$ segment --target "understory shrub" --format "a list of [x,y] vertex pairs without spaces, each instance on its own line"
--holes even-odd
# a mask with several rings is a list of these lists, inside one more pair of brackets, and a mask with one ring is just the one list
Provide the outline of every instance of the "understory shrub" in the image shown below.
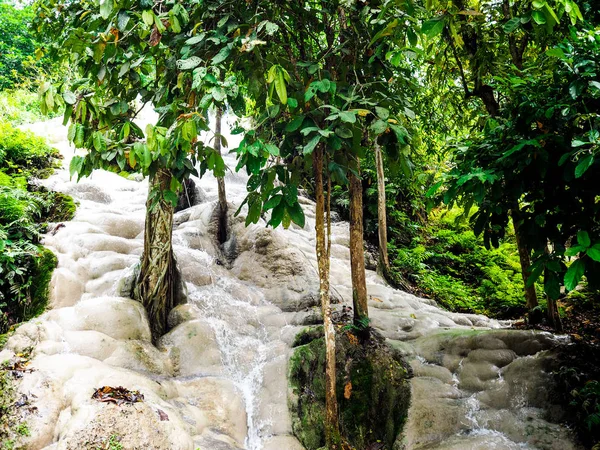
[[389,250],[392,270],[401,274],[403,278],[412,282],[418,292],[434,299],[447,308],[454,311],[483,313],[494,317],[503,318],[514,317],[522,314],[526,311],[518,251],[513,235],[508,235],[498,248],[485,248],[483,240],[475,235],[466,222],[458,220],[462,211],[456,208],[452,210],[435,210],[429,216],[427,221],[409,243],[400,244],[392,232]]
[[57,264],[57,258],[51,251],[40,245],[40,233],[44,230],[46,222],[58,222],[72,219],[75,211],[75,204],[72,198],[64,194],[56,192],[49,192],[32,181],[32,177],[49,175],[52,171],[58,152],[42,139],[30,133],[20,131],[5,123],[0,123],[0,204],[0,334],[5,333],[12,325],[39,315],[47,306],[49,287],[52,273]]

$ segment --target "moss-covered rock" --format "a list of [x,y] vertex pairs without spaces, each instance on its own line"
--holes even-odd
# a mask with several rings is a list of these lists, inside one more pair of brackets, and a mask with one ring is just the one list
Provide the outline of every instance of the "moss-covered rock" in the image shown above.
[[72,220],[75,215],[76,209],[77,207],[75,202],[71,196],[60,192],[49,192],[49,200],[51,200],[51,206],[48,211],[45,218],[49,222],[63,222]]
[[54,269],[58,266],[58,260],[54,253],[47,248],[41,247],[41,253],[36,266],[33,276],[31,299],[31,304],[29,305],[28,312],[25,316],[26,320],[37,316],[44,312],[48,303],[49,297],[49,287]]
[[[368,341],[361,343],[356,336],[349,331],[338,332],[336,344],[337,390],[342,435],[349,445],[357,449],[365,449],[378,442],[391,450],[405,422],[410,400],[410,369],[398,352],[387,345],[382,337],[373,331]],[[325,353],[322,327],[304,329],[296,338],[295,343],[299,344],[290,360],[290,404],[292,415],[293,432],[308,450],[316,450],[325,446],[324,429],[325,405]]]

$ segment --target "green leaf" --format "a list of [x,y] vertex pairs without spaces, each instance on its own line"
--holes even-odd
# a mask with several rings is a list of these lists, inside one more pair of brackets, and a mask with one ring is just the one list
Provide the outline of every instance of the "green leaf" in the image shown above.
[[163,192],[162,190],[163,197],[165,201],[171,203],[174,207],[177,206],[178,200],[178,195],[174,192],[170,190],[164,190]]
[[579,283],[585,271],[585,264],[582,259],[578,259],[573,262],[565,274],[564,279],[564,283],[565,287],[569,292],[575,289]]
[[540,25],[546,24],[546,18],[544,14],[542,12],[538,11],[533,11],[532,13],[532,17],[537,24]]
[[66,104],[71,105],[73,105],[76,101],[76,97],[74,93],[70,91],[67,91],[63,93],[63,98]]
[[77,172],[77,174],[81,174],[84,160],[84,158],[80,156],[74,156],[71,161],[69,166],[70,176],[73,177]]
[[[279,202],[274,208],[271,214],[271,217],[268,224],[274,228],[278,227],[281,223],[284,217],[285,211],[285,204],[279,200]],[[278,196],[280,200],[282,196]]]
[[582,158],[578,165],[576,166],[575,171],[575,178],[579,178],[593,165],[594,161],[594,156],[593,154],[589,154]]
[[298,107],[298,101],[294,98],[288,98],[287,105],[292,109],[294,109]]
[[444,28],[446,22],[446,18],[447,17],[443,16],[438,18],[428,20],[424,22],[421,29],[422,33],[426,35],[427,37],[432,38],[436,36],[442,32]]
[[597,243],[596,245],[588,249],[587,248],[586,254],[592,259],[597,262],[600,262],[600,247]]
[[532,2],[532,6],[536,9],[540,9],[544,7],[547,1],[535,0]]
[[370,130],[376,135],[380,135],[384,133],[385,133],[388,128],[388,124],[382,120],[377,120],[371,125]]
[[303,115],[295,117],[291,122],[290,122],[286,125],[285,130],[287,132],[293,132],[299,129],[302,124],[304,120],[304,116]]
[[276,195],[272,197],[264,204],[263,209],[265,211],[267,211],[273,208],[274,208],[280,204],[283,198],[283,195]]
[[335,133],[340,137],[344,139],[348,139],[353,137],[353,135],[352,131],[348,128],[344,126],[340,126],[342,127],[338,127],[335,129]]
[[389,23],[386,27],[377,33],[370,42],[369,46],[372,46],[375,42],[383,37],[392,35],[394,30],[398,25],[399,24],[399,20],[398,19],[394,19],[393,21]]
[[103,19],[107,19],[109,17],[113,10],[114,5],[113,0],[102,0],[100,4],[100,12],[101,16]]
[[578,255],[580,252],[586,250],[587,246],[575,245],[570,247],[565,251],[564,255],[570,257]]
[[387,120],[389,117],[390,113],[388,109],[382,107],[376,106],[375,109],[377,116],[382,120]]
[[560,283],[558,278],[555,272],[548,271],[546,274],[544,282],[544,291],[550,298],[555,300],[560,297]]
[[339,114],[340,119],[344,122],[352,124],[356,122],[356,113],[355,113],[351,111],[340,111]]
[[563,50],[559,48],[553,48],[546,51],[546,55],[552,57],[556,57],[563,60],[567,58],[566,57]]
[[270,154],[274,156],[280,156],[280,151],[279,149],[276,145],[269,143],[265,145],[265,148],[269,153]]
[[313,151],[319,142],[321,138],[321,135],[317,133],[308,143],[305,147],[304,146],[303,153],[304,155],[308,155],[312,154]]
[[231,48],[228,46],[224,46],[219,52],[212,60],[212,63],[216,65],[221,63],[227,59],[231,52]]
[[509,34],[515,31],[521,24],[521,18],[517,17],[513,18],[512,18],[506,22],[503,28],[505,33]]
[[145,10],[144,12],[143,10],[142,16],[143,22],[148,26],[152,26],[154,23],[154,14],[152,10]]
[[591,241],[588,233],[584,230],[580,230],[577,234],[577,240],[579,245],[585,248],[587,248],[591,246]]
[[93,143],[94,147],[98,152],[102,152],[106,150],[106,144],[103,136],[102,133],[98,132],[94,132],[93,135]]
[[284,78],[284,74],[282,70],[278,70],[274,81],[277,94],[282,104],[287,104],[288,100],[287,94],[287,90]]
[[300,204],[297,201],[293,206],[287,205],[286,210],[290,217],[295,224],[304,229],[305,223],[305,215]]

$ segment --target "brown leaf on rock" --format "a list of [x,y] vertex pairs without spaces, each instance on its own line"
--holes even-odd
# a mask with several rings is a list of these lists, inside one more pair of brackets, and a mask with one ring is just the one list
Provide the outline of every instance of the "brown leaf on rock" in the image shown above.
[[128,403],[130,404],[144,401],[144,396],[138,391],[131,391],[121,386],[117,387],[103,386],[103,387],[96,389],[91,399],[95,399],[101,402],[108,402],[120,405],[124,403]]
[[169,421],[169,417],[168,416],[163,410],[159,409],[157,409],[157,412],[160,419],[160,421]]

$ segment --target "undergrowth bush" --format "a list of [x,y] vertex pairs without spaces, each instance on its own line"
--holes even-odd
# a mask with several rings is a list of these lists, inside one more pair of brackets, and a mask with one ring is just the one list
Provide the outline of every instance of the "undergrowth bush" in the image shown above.
[[518,251],[513,236],[509,235],[499,248],[485,249],[482,240],[473,233],[467,223],[458,220],[462,212],[458,209],[433,211],[426,222],[407,245],[398,245],[398,240],[392,231],[389,250],[392,269],[414,284],[421,293],[433,298],[443,306],[454,311],[483,313],[496,317],[514,317],[526,312]]
[[4,333],[14,324],[40,314],[46,308],[51,274],[57,264],[57,259],[53,253],[39,244],[40,234],[43,230],[46,222],[57,222],[71,219],[74,215],[75,205],[72,198],[62,193],[49,192],[33,183],[27,183],[35,176],[48,176],[52,169],[59,152],[47,145],[44,140],[30,133],[23,132],[6,123],[0,123],[0,151],[3,158],[0,162],[0,334]]

